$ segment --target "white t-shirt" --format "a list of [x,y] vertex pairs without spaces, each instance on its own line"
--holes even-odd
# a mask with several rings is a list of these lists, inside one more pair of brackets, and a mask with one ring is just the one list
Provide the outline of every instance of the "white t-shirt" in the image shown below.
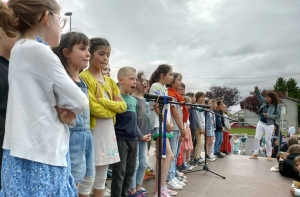
[[[155,102],[151,101],[149,103],[149,108],[150,120],[151,130],[153,130],[155,128],[159,128],[159,117],[154,108],[154,106]],[[168,96],[167,88],[161,84],[157,82],[153,84],[152,85],[149,91],[150,94],[158,95],[163,96]],[[168,110],[167,115],[168,116],[163,118],[167,118],[167,120],[170,124],[170,116],[171,118],[170,111],[170,104],[166,104],[165,106],[164,104],[163,115],[166,108]]]
[[10,155],[20,158],[51,165],[58,166],[67,166],[66,157],[69,147],[69,130],[67,126],[60,121],[57,111],[55,106],[68,109],[77,114],[82,113],[88,105],[88,99],[78,86],[73,82],[66,72],[59,59],[52,51],[49,47],[34,40],[28,40],[20,39],[15,44],[11,52],[8,81],[9,79],[9,91],[7,109],[5,133],[3,149],[10,150]]

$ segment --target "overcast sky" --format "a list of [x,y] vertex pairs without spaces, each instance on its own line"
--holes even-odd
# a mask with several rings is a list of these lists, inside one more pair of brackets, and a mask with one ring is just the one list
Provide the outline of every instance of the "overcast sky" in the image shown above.
[[[90,0],[65,0],[60,2],[62,9],[62,15],[66,12],[72,12],[72,28],[84,33],[90,37],[104,37],[109,41],[112,47],[112,54],[110,60],[110,64],[112,68],[112,76],[115,80],[118,68],[124,66],[133,66],[139,71],[144,71],[148,78],[160,63],[170,64],[175,72],[180,72],[183,76],[183,81],[186,85],[188,91],[207,91],[213,85],[236,87],[241,91],[241,96],[246,97],[256,84],[261,88],[271,89],[279,76],[294,77],[300,85],[300,22],[300,1],[292,0],[171,0]],[[69,22],[63,30],[69,31]]]

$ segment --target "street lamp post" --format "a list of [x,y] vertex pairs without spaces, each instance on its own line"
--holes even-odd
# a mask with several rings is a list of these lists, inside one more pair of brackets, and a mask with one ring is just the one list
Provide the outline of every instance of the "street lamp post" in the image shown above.
[[70,33],[71,31],[71,20],[72,12],[67,12],[66,11],[65,16],[69,16],[70,18]]

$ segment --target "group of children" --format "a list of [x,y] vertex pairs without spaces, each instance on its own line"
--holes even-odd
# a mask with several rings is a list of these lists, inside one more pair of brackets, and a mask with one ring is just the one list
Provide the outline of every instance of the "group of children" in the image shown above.
[[280,149],[280,153],[279,151],[277,155],[278,166],[272,167],[271,170],[274,171],[279,171],[279,173],[283,176],[285,176],[293,179],[293,183],[291,187],[290,192],[293,196],[300,196],[300,182],[299,184],[300,178],[300,146],[298,141],[298,137],[297,135],[293,135],[288,141],[288,142],[283,144]]
[[[94,197],[104,196],[108,166],[112,165],[111,197],[125,196],[138,197],[146,196],[146,191],[142,186],[147,164],[148,143],[152,138],[156,143],[156,153],[162,155],[157,142],[164,139],[159,134],[159,103],[152,101],[146,102],[143,95],[147,92],[160,96],[171,96],[173,101],[183,104],[164,104],[167,114],[163,118],[166,124],[166,153],[161,163],[156,162],[156,170],[161,164],[161,197],[177,195],[176,189],[183,189],[187,181],[187,177],[177,170],[178,156],[182,146],[183,152],[181,170],[189,170],[198,165],[206,165],[204,160],[215,161],[216,157],[222,158],[228,153],[227,146],[230,126],[226,117],[227,109],[222,100],[206,99],[203,92],[185,94],[185,87],[182,81],[182,74],[173,72],[172,66],[165,64],[158,66],[147,82],[143,72],[138,73],[134,67],[121,67],[117,73],[118,84],[110,77],[109,66],[111,47],[106,39],[97,37],[89,39],[84,33],[72,32],[61,35],[61,30],[67,21],[60,16],[60,8],[55,0],[42,1],[38,0],[23,1],[19,0],[10,0],[7,7],[1,1],[1,23],[0,50],[7,65],[9,59],[9,72],[3,74],[9,82],[9,92],[5,102],[5,134],[4,138],[0,196],[90,196],[91,189]],[[188,107],[183,103],[204,104],[211,106],[208,113]],[[200,156],[206,139],[205,158]],[[156,180],[155,197],[158,192],[158,180]],[[226,139],[223,143],[223,132]]]

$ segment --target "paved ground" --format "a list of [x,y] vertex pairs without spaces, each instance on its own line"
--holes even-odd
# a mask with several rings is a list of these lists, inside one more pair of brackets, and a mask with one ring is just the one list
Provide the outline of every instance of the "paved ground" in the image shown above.
[[[270,168],[277,164],[276,160],[268,161],[263,157],[253,160],[249,159],[249,156],[235,155],[229,155],[222,159],[218,159],[214,162],[209,162],[208,167],[214,172],[226,177],[226,179],[223,179],[207,171],[194,172],[186,175],[188,178],[187,186],[182,190],[178,190],[178,196],[187,197],[262,197],[281,197],[290,196],[289,191],[292,181],[291,179],[283,177],[277,172],[271,172]],[[143,186],[149,191],[147,196],[153,197],[154,193],[155,179],[144,181]],[[155,156],[153,152],[153,148],[152,146],[149,157],[149,165],[154,168],[155,162]],[[198,166],[195,170],[202,169],[202,166]],[[110,189],[110,182],[108,182],[108,186]]]

